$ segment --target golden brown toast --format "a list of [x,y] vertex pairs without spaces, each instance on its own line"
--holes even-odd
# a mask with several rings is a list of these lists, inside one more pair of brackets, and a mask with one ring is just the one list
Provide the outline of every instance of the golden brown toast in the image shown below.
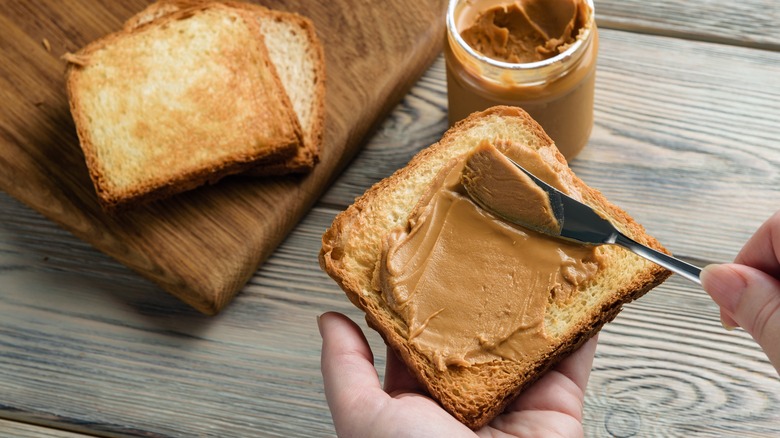
[[[247,171],[246,174],[256,176],[267,176],[294,173],[305,173],[311,170],[318,161],[322,142],[324,114],[325,84],[325,62],[323,49],[311,20],[296,13],[271,10],[255,4],[228,1],[221,3],[229,7],[242,8],[256,17],[272,62],[290,100],[303,132],[303,140],[295,155],[287,159],[260,165]],[[129,19],[125,24],[125,29],[130,30],[162,18],[172,13],[200,4],[208,3],[208,0],[159,0]]]
[[260,34],[257,20],[246,11],[217,4],[202,4],[178,11],[148,24],[108,35],[90,44],[75,54],[65,55],[68,61],[67,86],[71,110],[90,173],[102,207],[110,210],[168,196],[265,163],[287,159],[296,153],[303,136],[290,102],[274,69]]
[[604,261],[593,279],[580,288],[572,299],[560,303],[551,299],[544,314],[544,330],[552,341],[543,351],[524,360],[497,358],[489,362],[466,366],[436,364],[410,341],[411,331],[401,316],[394,312],[378,287],[375,274],[381,261],[384,242],[393,230],[408,229],[408,219],[431,182],[452,159],[471,152],[483,141],[501,140],[516,147],[534,149],[557,175],[569,194],[601,211],[627,235],[644,244],[663,251],[662,246],[625,212],[611,203],[598,191],[589,187],[570,170],[564,158],[538,124],[519,108],[496,107],[473,114],[450,129],[439,142],[417,154],[408,165],[372,187],[351,206],[336,217],[332,225],[323,236],[320,265],[341,287],[352,302],[365,312],[368,325],[377,330],[432,396],[460,421],[472,428],[480,428],[501,412],[510,401],[548,369],[598,332],[602,325],[612,320],[621,310],[622,305],[639,297],[666,279],[669,272],[619,247],[603,246],[597,249]]

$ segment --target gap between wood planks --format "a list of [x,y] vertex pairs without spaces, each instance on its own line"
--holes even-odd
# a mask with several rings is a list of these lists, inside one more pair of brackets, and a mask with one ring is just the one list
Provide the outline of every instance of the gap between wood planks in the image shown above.
[[31,434],[21,436],[34,436],[58,438],[103,437],[117,436],[119,435],[97,435],[89,430],[76,427],[72,428],[62,427],[66,425],[57,423],[35,422],[38,419],[10,418],[5,416],[3,411],[0,415],[0,430],[7,432],[12,432],[4,429],[7,427],[12,427],[17,430],[11,430],[15,433],[23,431]]
[[597,28],[624,31],[634,33],[665,37],[720,44],[764,50],[777,52],[780,51],[780,43],[744,40],[735,37],[721,36],[692,31],[688,32],[679,30],[628,22],[619,19],[606,17],[599,17],[597,20]]

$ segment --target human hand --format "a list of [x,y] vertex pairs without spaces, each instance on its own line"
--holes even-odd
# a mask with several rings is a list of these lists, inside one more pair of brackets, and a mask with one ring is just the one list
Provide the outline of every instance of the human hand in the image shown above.
[[380,383],[373,362],[373,355],[361,329],[344,315],[330,312],[319,317],[318,324],[323,341],[321,363],[326,396],[337,433],[341,437],[468,436],[492,436],[506,434],[510,436],[583,437],[582,414],[584,394],[596,348],[596,338],[589,340],[578,350],[544,375],[541,379],[528,388],[497,417],[480,430],[473,432],[449,414],[434,400],[429,397],[392,350],[388,349],[384,389]]
[[780,211],[778,211],[760,227],[744,246],[735,259],[734,263],[708,266],[701,273],[702,286],[721,308],[721,319],[725,327],[741,327],[750,333],[766,354],[776,370],[780,371]]

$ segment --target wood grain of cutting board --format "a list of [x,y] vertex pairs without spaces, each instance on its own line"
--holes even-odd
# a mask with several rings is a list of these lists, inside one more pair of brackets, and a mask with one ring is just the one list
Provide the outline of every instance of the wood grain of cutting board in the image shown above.
[[259,3],[275,9],[295,11],[312,19],[324,46],[326,58],[326,120],[321,161],[308,176],[256,179],[236,176],[112,218],[99,208],[68,107],[64,84],[65,63],[59,57],[121,27],[125,20],[148,5],[149,1],[104,2],[95,0],[40,0],[24,1],[0,0],[0,153],[0,188],[205,314],[215,314],[228,304],[360,147],[365,136],[398,101],[439,53],[443,38],[445,0],[354,1],[264,1]]

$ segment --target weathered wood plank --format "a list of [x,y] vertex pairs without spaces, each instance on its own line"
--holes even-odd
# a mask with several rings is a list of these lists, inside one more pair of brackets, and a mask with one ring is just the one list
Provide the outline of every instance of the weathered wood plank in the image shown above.
[[673,278],[637,302],[628,306],[613,323],[606,326],[599,336],[599,344],[585,402],[586,436],[773,436],[780,432],[780,382],[774,369],[749,335],[742,331],[727,332],[720,325],[717,309],[704,292],[693,287],[684,280]]
[[[384,351],[380,337],[366,328],[359,313],[317,266],[315,243],[337,211],[319,209],[312,213],[237,298],[237,303],[215,318],[207,318],[120,266],[99,267],[115,263],[96,251],[74,252],[78,262],[70,259],[71,249],[80,247],[79,241],[4,194],[0,219],[20,215],[33,216],[23,222],[0,220],[0,336],[0,416],[32,422],[59,423],[65,428],[86,427],[98,434],[130,436],[254,436],[261,431],[263,436],[326,436],[332,434],[330,415],[324,400],[319,369],[319,339],[315,317],[327,310],[342,311],[361,323],[378,354]],[[25,235],[58,237],[54,246],[39,238],[17,240],[12,236]],[[383,368],[382,354],[376,361]]]
[[660,35],[673,36],[685,39],[706,41],[774,50],[780,50],[780,34],[777,30],[777,24],[780,19],[780,4],[773,0],[746,0],[737,2],[711,1],[694,2],[675,0],[658,0],[654,1],[632,0],[595,0],[597,20],[599,27]]
[[84,438],[92,435],[86,435],[39,426],[0,419],[0,430],[5,437],[22,438]]

